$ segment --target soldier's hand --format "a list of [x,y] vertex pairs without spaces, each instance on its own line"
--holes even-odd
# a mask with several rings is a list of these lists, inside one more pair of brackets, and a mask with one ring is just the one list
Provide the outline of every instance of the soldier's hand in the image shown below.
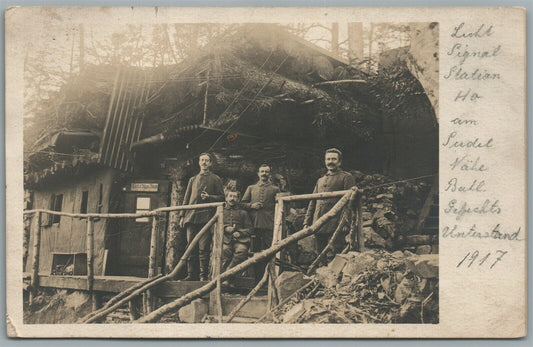
[[182,216],[179,217],[179,223],[178,221],[179,228],[183,228],[184,226],[184,217]]
[[202,191],[200,197],[201,195],[201,198],[202,200],[206,200],[209,196],[209,194],[207,192],[203,191]]
[[257,209],[255,210],[262,208],[263,206],[264,205],[260,202],[254,202],[256,203],[252,203],[251,206],[252,209]]
[[233,233],[233,232],[235,229],[235,227],[231,226],[226,226],[225,229],[225,231],[229,233]]
[[232,234],[235,239],[238,239],[240,237],[240,233],[236,231],[234,232],[232,233],[234,234]]

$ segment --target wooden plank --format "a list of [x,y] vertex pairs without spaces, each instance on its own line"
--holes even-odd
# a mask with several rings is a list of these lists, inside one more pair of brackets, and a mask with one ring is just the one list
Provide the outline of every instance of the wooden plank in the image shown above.
[[97,296],[93,293],[94,271],[94,224],[92,218],[88,218],[87,221],[86,242],[87,258],[87,288],[89,292],[91,299],[92,307],[92,311],[98,310],[98,301]]
[[40,246],[42,228],[41,224],[42,220],[42,212],[38,212],[37,216],[36,231],[34,237],[33,252],[32,267],[31,282],[30,303],[36,292],[37,288],[39,285],[39,268]]
[[107,263],[109,250],[105,248],[103,258],[102,271],[101,276],[105,276],[106,272]]
[[205,282],[199,281],[167,281],[160,284],[153,289],[154,296],[166,298],[175,298],[180,297],[201,287],[206,284]]
[[[182,296],[203,286],[206,282],[196,281],[168,281],[160,284],[152,290],[155,297],[166,297],[173,298]],[[122,279],[118,276],[110,276],[102,277],[98,276],[94,278],[93,291],[98,292],[116,293],[121,292],[138,283],[144,280],[144,278],[125,277]],[[40,275],[39,279],[41,287],[78,290],[87,291],[87,282],[85,276],[58,276]]]
[[[112,122],[112,115],[113,111],[116,106],[115,101],[116,97],[118,100],[117,94],[119,77],[120,76],[121,68],[117,69],[113,85],[112,94],[110,100],[106,118],[106,124],[105,122],[104,133],[100,145],[99,156],[99,160],[100,164],[105,164],[105,158],[104,153],[107,149],[109,144],[110,130],[110,125]],[[122,88],[122,80],[120,88]],[[120,95],[120,89],[118,93]]]
[[[258,296],[256,295],[249,300],[239,311],[237,317],[258,318],[262,316],[266,313],[267,305],[267,296]],[[223,309],[224,315],[228,315],[240,302],[244,296],[236,295],[224,294],[222,298],[223,298]]]
[[86,240],[87,262],[87,288],[90,293],[93,289],[94,273],[94,224],[92,218],[88,218],[87,221]]

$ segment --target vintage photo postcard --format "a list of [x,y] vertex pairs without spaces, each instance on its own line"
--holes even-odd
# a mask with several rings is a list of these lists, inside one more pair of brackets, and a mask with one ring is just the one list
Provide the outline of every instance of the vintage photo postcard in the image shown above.
[[426,8],[248,8],[16,7],[6,10],[7,321],[9,337],[148,337],[157,338],[330,337],[523,337],[526,333],[526,234],[525,9],[508,7]]

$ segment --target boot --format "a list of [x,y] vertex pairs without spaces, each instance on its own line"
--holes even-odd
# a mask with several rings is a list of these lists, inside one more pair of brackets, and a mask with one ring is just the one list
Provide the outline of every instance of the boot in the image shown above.
[[186,281],[197,281],[198,279],[198,272],[195,266],[195,259],[189,259],[187,262],[187,266],[188,276],[182,280]]
[[200,281],[208,281],[209,267],[209,259],[200,259]]

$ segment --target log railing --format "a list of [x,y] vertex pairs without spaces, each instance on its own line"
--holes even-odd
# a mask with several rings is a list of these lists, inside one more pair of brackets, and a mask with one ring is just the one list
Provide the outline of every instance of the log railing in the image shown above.
[[[294,195],[290,195],[283,193],[277,195],[274,220],[273,241],[273,245],[280,240],[287,236],[284,227],[288,206],[290,202],[316,200],[346,197],[350,197],[342,207],[335,211],[338,214],[345,210],[334,233],[332,235],[325,249],[318,251],[321,251],[308,269],[307,274],[311,274],[314,270],[319,262],[326,254],[328,249],[332,247],[335,240],[339,235],[341,230],[350,218],[352,221],[350,228],[350,238],[357,241],[349,245],[351,249],[360,251],[364,249],[364,243],[362,233],[362,223],[359,203],[355,203],[361,197],[356,188],[348,190],[329,192]],[[276,258],[283,258],[280,252],[270,260],[268,265],[269,271],[268,304],[268,308],[272,309],[279,304],[275,282],[280,273],[281,267],[274,262]],[[344,209],[345,205],[349,205],[347,209]]]
[[[216,263],[212,264],[213,269],[220,269],[212,275],[220,274],[222,253],[223,213],[223,202],[165,207],[144,212],[132,213],[72,213],[42,209],[38,209],[23,211],[24,215],[31,215],[36,216],[36,224],[33,243],[32,271],[30,281],[30,300],[34,297],[39,285],[39,266],[42,230],[42,214],[56,215],[87,220],[86,237],[87,269],[87,291],[91,295],[94,311],[86,319],[92,319],[99,311],[96,306],[97,298],[93,292],[94,276],[94,220],[98,218],[105,219],[152,217],[148,271],[148,278],[145,284],[139,288],[125,291],[131,293],[125,296],[122,292],[112,299],[116,303],[111,306],[107,305],[102,309],[109,313],[139,295],[143,293],[143,310],[145,314],[152,312],[155,304],[150,288],[164,281],[174,279],[186,263],[186,259],[198,242],[201,235],[209,231],[212,225],[216,222],[218,226],[213,234],[213,244],[218,246],[213,248],[213,258]],[[184,255],[171,273],[165,276],[157,276],[157,258],[158,220],[162,214],[177,211],[194,210],[207,208],[216,208],[216,212],[212,219],[201,230],[188,247]],[[221,306],[219,295],[218,300],[218,306]],[[220,293],[220,283],[217,291]]]
[[[152,226],[148,278],[114,297],[103,307],[92,312],[79,321],[83,323],[98,322],[110,313],[142,294],[144,303],[144,316],[134,322],[155,322],[165,314],[183,307],[193,300],[209,293],[211,310],[216,313],[219,322],[223,321],[221,294],[221,281],[240,273],[261,261],[270,259],[261,281],[237,306],[230,314],[229,321],[260,288],[268,279],[268,311],[279,305],[275,283],[281,269],[275,262],[276,256],[287,246],[315,233],[326,223],[342,211],[347,205],[351,205],[358,195],[355,189],[333,192],[298,195],[279,194],[276,198],[273,237],[273,242],[271,247],[256,254],[242,263],[221,273],[223,229],[223,203],[215,203],[164,207],[150,211],[135,213],[69,213],[41,209],[25,211],[24,214],[36,214],[38,222],[38,229],[35,235],[31,283],[32,291],[38,288],[39,256],[42,214],[46,213],[74,218],[87,219],[87,290],[92,294],[94,271],[94,218],[127,218],[152,217]],[[174,211],[200,209],[216,208],[216,213],[207,223],[191,242],[178,263],[170,273],[163,276],[156,273],[157,222],[161,214]],[[155,309],[151,289],[163,282],[175,279],[181,269],[185,266],[187,258],[200,239],[216,223],[217,227],[213,233],[213,244],[211,260],[212,270],[210,282],[178,299]],[[291,235],[284,235],[283,231],[287,207],[290,202],[317,199],[327,199],[330,198],[341,198],[330,210],[311,225]],[[351,222],[351,229],[357,226],[356,235],[358,249],[362,247],[361,221]],[[353,217],[360,220],[360,214]]]

